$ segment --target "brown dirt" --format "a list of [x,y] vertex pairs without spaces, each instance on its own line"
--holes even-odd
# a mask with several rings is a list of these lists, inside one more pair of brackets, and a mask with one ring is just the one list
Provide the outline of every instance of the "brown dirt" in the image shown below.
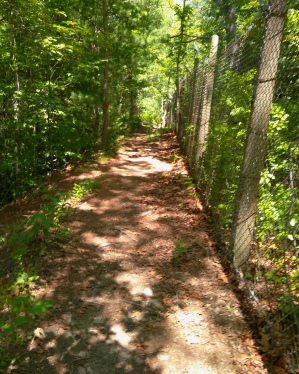
[[[209,220],[196,196],[194,189],[188,182],[186,169],[183,160],[177,157],[179,150],[173,134],[167,134],[154,141],[146,140],[144,135],[139,134],[125,141],[117,157],[105,163],[96,160],[59,176],[58,190],[69,190],[74,183],[86,179],[97,178],[95,193],[86,196],[75,207],[74,213],[65,223],[71,230],[69,242],[61,248],[49,251],[40,270],[40,285],[36,290],[37,296],[54,300],[55,308],[37,320],[34,328],[42,328],[46,338],[27,341],[21,353],[18,364],[9,368],[7,373],[46,373],[111,374],[116,373],[187,374],[218,374],[267,373],[242,314],[238,301],[217,257],[215,240],[211,234]],[[23,201],[22,206],[18,203],[6,208],[0,215],[10,221],[18,214],[27,214],[34,211],[37,203]],[[175,241],[186,250],[178,260],[174,259]]]

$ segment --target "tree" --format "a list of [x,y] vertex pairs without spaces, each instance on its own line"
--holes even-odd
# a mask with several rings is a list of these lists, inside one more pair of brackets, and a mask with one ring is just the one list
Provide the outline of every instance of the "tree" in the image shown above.
[[103,117],[102,140],[102,146],[105,151],[107,149],[108,129],[108,123],[109,119],[108,115],[109,105],[108,89],[109,73],[109,52],[108,47],[109,43],[108,24],[108,13],[107,0],[102,0],[103,27],[104,47],[104,58],[103,81]]
[[[0,203],[4,203],[35,184],[41,174],[50,173],[92,152],[98,147],[101,139],[102,147],[108,150],[115,145],[115,137],[126,116],[132,119],[139,114],[138,103],[139,96],[146,84],[147,76],[152,74],[151,65],[157,56],[152,52],[156,37],[162,18],[159,0],[125,2],[120,0],[84,1],[50,0],[46,2],[39,0],[2,0],[0,12],[1,25],[0,32],[1,61],[0,82],[0,174],[1,178]],[[108,100],[110,104],[110,123],[108,127]]]

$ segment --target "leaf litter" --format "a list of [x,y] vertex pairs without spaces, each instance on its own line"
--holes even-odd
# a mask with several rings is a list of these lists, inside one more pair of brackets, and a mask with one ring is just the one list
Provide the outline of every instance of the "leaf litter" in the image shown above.
[[[194,373],[223,374],[267,373],[252,334],[242,314],[238,300],[217,256],[216,241],[213,236],[209,218],[199,200],[182,158],[178,157],[179,149],[174,134],[169,133],[154,141],[141,134],[125,140],[118,155],[103,164],[100,159],[95,161],[87,168],[74,169],[56,176],[52,182],[58,184],[58,189],[65,191],[78,181],[102,175],[94,190],[73,207],[74,213],[63,222],[71,231],[69,241],[63,248],[53,249],[49,255],[44,257],[39,276],[47,286],[35,291],[44,298],[53,300],[55,306],[51,312],[39,317],[33,330],[43,332],[31,348],[24,344],[17,363],[11,365],[7,372],[25,373],[29,372],[95,374],[134,373],[169,374]],[[22,213],[30,210],[30,202],[22,202]],[[262,348],[267,349],[267,337],[264,333],[262,337]]]

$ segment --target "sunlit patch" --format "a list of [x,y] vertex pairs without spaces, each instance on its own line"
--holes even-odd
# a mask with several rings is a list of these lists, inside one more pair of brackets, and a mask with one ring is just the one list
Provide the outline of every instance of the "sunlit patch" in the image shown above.
[[81,237],[85,244],[94,245],[105,245],[106,243],[107,242],[103,242],[103,239],[95,234],[96,233],[89,231],[87,231],[81,235]]
[[136,162],[140,163],[141,161],[149,163],[152,167],[152,169],[154,169],[157,171],[171,171],[173,167],[173,165],[156,159],[151,156],[146,156],[148,157],[131,158],[127,159],[131,162]]
[[143,295],[146,288],[148,288],[149,291],[151,289],[149,288],[148,287],[148,279],[145,274],[143,275],[138,275],[130,273],[125,272],[123,273],[118,275],[114,280],[120,284],[125,285],[132,296],[137,295]]
[[195,367],[189,368],[187,373],[190,374],[214,374],[215,372],[215,371],[209,368],[201,366],[199,366]]
[[92,210],[92,206],[91,206],[86,202],[85,202],[81,203],[81,204],[77,206],[77,210],[78,209],[85,211],[89,211]]
[[79,221],[73,221],[70,225],[74,231],[74,229],[79,229],[83,227],[84,227],[84,223]]
[[153,295],[153,292],[151,288],[147,287],[145,287],[143,291],[143,295],[150,297],[154,296]]
[[57,345],[57,341],[54,339],[51,340],[45,344],[45,348],[48,349],[55,348]]
[[136,310],[134,311],[130,313],[129,312],[129,317],[134,320],[137,321],[142,321],[144,317],[144,313],[139,310]]
[[113,325],[110,330],[113,333],[110,337],[110,341],[115,342],[115,341],[119,343],[122,346],[126,348],[129,348],[130,343],[132,342],[133,336],[136,334],[131,334],[132,336],[128,335],[124,330],[124,328],[119,324],[115,324],[117,325]]

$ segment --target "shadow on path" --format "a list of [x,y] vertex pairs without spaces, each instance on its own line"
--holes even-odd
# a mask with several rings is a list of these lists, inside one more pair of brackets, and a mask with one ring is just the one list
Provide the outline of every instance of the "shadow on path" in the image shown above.
[[9,372],[101,374],[126,373],[179,374],[249,373],[253,367],[256,373],[266,373],[262,366],[260,358],[249,335],[236,298],[219,262],[214,254],[215,242],[209,233],[209,222],[200,205],[181,159],[174,157],[179,151],[172,134],[167,134],[160,141],[148,142],[142,134],[126,141],[117,157],[104,164],[97,160],[65,175],[57,187],[61,190],[69,190],[74,183],[87,179],[95,179],[95,190],[75,206],[74,213],[65,223],[71,230],[70,241],[63,247],[49,252],[42,270],[41,281],[48,285],[40,291],[40,296],[54,300],[55,308],[36,322],[36,327],[41,327],[45,332],[45,339],[36,339],[28,343],[21,363],[11,368]]

